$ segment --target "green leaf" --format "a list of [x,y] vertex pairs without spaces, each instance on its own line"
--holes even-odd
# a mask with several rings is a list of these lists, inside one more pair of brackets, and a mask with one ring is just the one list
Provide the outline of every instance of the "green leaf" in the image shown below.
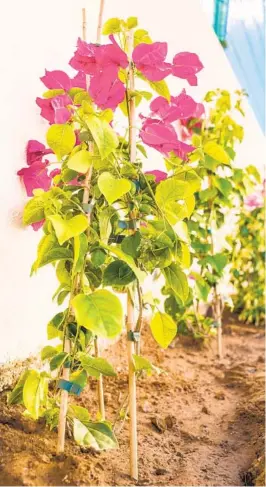
[[226,255],[222,253],[218,253],[213,256],[212,255],[213,265],[215,269],[216,269],[218,273],[221,273],[226,265],[227,265],[228,259]]
[[56,96],[60,95],[65,94],[65,93],[64,89],[50,89],[45,92],[44,92],[42,96],[47,99],[54,98]]
[[223,147],[219,145],[215,142],[214,141],[210,141],[205,144],[203,148],[205,153],[214,159],[222,164],[230,164],[230,159],[227,153],[223,148]]
[[90,113],[93,112],[92,101],[91,97],[90,97],[88,92],[84,90],[80,90],[74,94],[74,104],[77,105],[82,105],[83,110],[84,108],[84,103],[82,102],[86,102],[89,107]]
[[73,129],[70,125],[66,124],[53,124],[48,130],[46,136],[47,144],[53,151],[56,155],[59,161],[64,156],[70,153],[74,147],[76,141],[76,137],[75,133]]
[[214,177],[213,179],[215,185],[223,195],[227,198],[230,194],[232,190],[232,186],[231,182],[227,179],[219,177]]
[[207,264],[209,264],[220,276],[228,261],[226,254],[218,253],[214,255],[208,255],[200,261],[200,265],[203,266]]
[[128,17],[126,23],[127,29],[132,29],[136,27],[137,27],[138,23],[138,21],[137,17]]
[[259,172],[255,166],[253,165],[248,165],[246,168],[247,173],[255,178],[256,182],[260,183],[261,181],[261,176]]
[[[38,264],[38,268],[60,260],[72,260],[73,257],[72,252],[70,249],[59,247],[55,247],[57,248],[52,248],[51,250],[47,251],[47,253],[42,256],[42,260],[40,260]],[[35,266],[35,262],[33,265],[33,270],[35,271],[36,270]]]
[[92,154],[86,150],[82,149],[69,158],[67,164],[68,168],[82,174],[85,174],[88,170],[92,163]]
[[114,338],[122,331],[123,321],[123,310],[119,299],[109,291],[105,290],[99,290],[88,295],[80,294],[73,299],[72,304],[78,324],[90,330],[97,335],[106,338]]
[[54,228],[59,244],[61,245],[68,240],[73,237],[75,237],[82,233],[87,229],[88,225],[88,221],[85,215],[80,214],[75,216],[68,220],[64,220],[60,215],[53,215],[48,217],[52,224]]
[[189,187],[187,188],[186,197],[190,197],[191,196],[196,192],[200,190],[201,186],[201,179],[194,170],[193,170],[189,168],[188,170],[182,170],[179,172],[177,172],[174,178],[176,180],[183,181],[187,181],[185,182],[189,183]]
[[112,230],[111,218],[113,217],[116,212],[113,208],[108,207],[100,212],[99,216],[99,220],[100,236],[102,241],[106,243],[107,243],[111,234]]
[[98,148],[101,158],[104,159],[108,157],[116,148],[119,144],[118,136],[107,121],[94,115],[86,115],[86,122],[88,126],[94,140]]
[[30,370],[26,379],[23,390],[23,402],[26,408],[30,414],[34,419],[38,419],[40,415],[42,406],[45,401],[45,396],[47,379],[38,372],[34,370]]
[[56,314],[49,322],[47,325],[47,336],[48,340],[50,340],[54,338],[56,338],[61,335],[62,332],[60,330],[61,325],[62,325],[64,320],[65,314],[64,312],[59,312],[61,313]]
[[152,42],[152,40],[149,35],[147,31],[143,29],[139,29],[135,31],[134,36],[134,47],[141,43],[151,44]]
[[105,262],[106,258],[106,253],[100,249],[97,249],[91,253],[91,261],[94,267],[100,267]]
[[137,266],[133,258],[130,256],[124,253],[121,249],[116,246],[109,246],[105,244],[102,242],[100,242],[101,246],[120,259],[127,263],[134,273],[139,281],[139,282],[143,282],[146,276],[146,273],[140,270]]
[[104,271],[103,280],[103,286],[107,286],[122,287],[127,285],[135,280],[136,280],[136,276],[130,267],[124,261],[120,260],[115,260],[108,265]]
[[80,353],[78,357],[80,361],[82,366],[88,374],[92,376],[99,377],[100,375],[101,374],[107,376],[115,376],[117,375],[111,364],[105,359],[101,357],[93,357],[83,353]]
[[75,441],[80,445],[87,446],[99,451],[102,450],[117,448],[118,444],[116,439],[108,423],[106,422],[97,422],[93,423],[91,422],[86,422],[86,426],[77,419],[74,419],[74,426],[73,430],[74,436]]
[[167,285],[171,288],[174,294],[184,303],[185,303],[189,293],[188,281],[186,276],[176,264],[171,264],[170,266],[163,269],[163,273],[165,277]]
[[68,415],[77,419],[84,424],[88,423],[90,420],[90,416],[89,411],[85,408],[77,405],[71,404],[69,406]]
[[[70,376],[70,381],[75,382],[73,383],[80,385],[83,389],[87,384],[88,379],[87,374],[88,373],[84,370],[77,370],[73,372],[72,373]],[[80,333],[82,333],[81,330]],[[80,335],[79,336],[80,338]]]
[[216,188],[208,188],[204,190],[203,190],[198,193],[200,201],[202,202],[206,202],[206,201],[214,199],[217,195],[218,193]]
[[8,405],[15,404],[19,404],[23,403],[23,390],[25,382],[28,376],[30,371],[28,370],[24,372],[23,372],[20,377],[16,385],[12,391],[8,396],[8,400],[7,403]]
[[43,361],[51,358],[55,356],[58,352],[56,348],[48,345],[49,346],[45,346],[41,351],[41,360],[43,360]]
[[193,195],[190,196],[184,199],[184,206],[186,213],[186,217],[189,219],[192,214],[194,210],[195,206],[195,196]]
[[74,237],[74,259],[72,272],[73,276],[83,270],[85,257],[88,249],[88,241],[87,237],[83,232],[79,235]]
[[177,325],[173,320],[170,315],[161,312],[157,312],[153,317],[150,324],[152,334],[154,338],[157,342],[162,348],[167,348],[172,341],[175,337],[177,332]]
[[139,257],[140,253],[139,248],[141,240],[141,236],[139,230],[132,235],[124,238],[121,244],[121,248],[123,252],[129,255],[134,258],[134,259]]
[[58,280],[60,283],[61,284],[69,286],[71,285],[71,277],[66,267],[66,263],[64,260],[60,260],[57,265],[56,270],[56,276]]
[[182,267],[187,269],[188,268],[191,266],[191,256],[189,248],[187,244],[183,242],[180,242],[182,251],[181,264]]
[[25,225],[29,225],[33,223],[39,222],[45,218],[44,207],[44,196],[42,195],[40,196],[36,196],[27,202],[24,208],[23,217],[23,222]]
[[86,261],[85,272],[85,274],[89,282],[89,283],[91,290],[95,290],[95,288],[98,288],[102,283],[102,273],[103,275],[102,269],[98,267],[99,268],[94,267],[92,263],[90,261]]
[[182,200],[187,197],[191,196],[191,191],[189,187],[189,183],[185,181],[180,180],[174,176],[170,178],[160,182],[157,187],[155,197],[157,202],[161,207],[165,206],[167,202],[174,201]]
[[116,179],[112,174],[108,172],[104,172],[99,176],[98,181],[98,186],[100,190],[110,205],[117,200],[127,193],[131,190],[131,182],[124,178]]
[[152,89],[161,96],[165,98],[166,98],[166,100],[170,102],[170,99],[171,97],[169,89],[167,83],[163,80],[155,82],[147,80],[146,80]]
[[108,35],[121,32],[122,30],[121,19],[117,18],[112,18],[110,19],[104,23],[102,30],[102,34],[104,35]]
[[50,370],[53,371],[62,366],[63,364],[66,360],[68,356],[68,353],[64,352],[59,352],[61,353],[58,353],[54,356],[52,358],[50,362]]
[[133,354],[133,358],[134,366],[135,371],[139,371],[143,370],[152,371],[154,367],[153,366],[150,361],[143,357],[142,356]]
[[38,268],[42,266],[43,265],[42,263],[46,261],[46,256],[49,251],[53,249],[56,244],[56,237],[53,235],[48,234],[50,235],[44,235],[40,241],[37,248],[37,258],[33,264],[32,266],[31,273],[36,272]]

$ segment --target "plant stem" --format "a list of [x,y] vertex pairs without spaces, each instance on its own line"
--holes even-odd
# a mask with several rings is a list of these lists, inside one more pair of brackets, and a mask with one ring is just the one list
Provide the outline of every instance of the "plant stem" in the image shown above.
[[[218,293],[217,289],[217,285],[215,282],[214,287],[214,292],[212,309],[213,309],[214,318],[218,326],[217,331],[217,346],[218,356],[221,360],[223,356],[222,335],[222,318],[221,299]],[[213,201],[211,201],[209,205],[209,212],[210,210],[209,219],[209,229],[211,232],[210,234],[211,254],[213,256],[215,252],[215,244],[213,234],[214,229],[213,226],[213,220],[212,216],[213,212]],[[212,188],[212,183],[211,178],[212,177],[208,176],[208,182],[209,188]]]
[[[139,281],[137,281],[137,289],[139,305],[139,314],[136,326],[135,331],[140,332],[141,332],[142,323],[143,319],[143,305],[142,294],[142,290],[140,286]],[[141,347],[140,339],[141,339],[140,337],[138,342],[136,342],[136,354],[139,355],[140,355],[140,345]]]
[[[130,420],[129,424],[130,432],[130,475],[136,480],[138,480],[138,466],[137,443],[137,410],[136,403],[137,399],[136,394],[136,376],[134,367],[133,356],[135,352],[135,346],[134,341],[128,339],[127,343],[128,363],[129,387],[129,410]],[[130,162],[134,163],[136,160],[136,132],[135,109],[135,100],[132,96],[128,101],[128,96],[127,99],[129,110],[129,138],[130,158]],[[133,66],[131,61],[133,48],[133,31],[130,31],[128,35],[128,55],[130,64],[129,67],[129,90],[134,91],[135,87]],[[134,304],[132,301],[130,292],[128,289],[127,296],[127,332],[135,332],[134,313]]]

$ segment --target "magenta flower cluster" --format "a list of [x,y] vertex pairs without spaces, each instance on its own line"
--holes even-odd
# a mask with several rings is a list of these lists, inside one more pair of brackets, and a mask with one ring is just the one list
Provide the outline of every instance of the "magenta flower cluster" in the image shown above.
[[[98,108],[115,110],[125,97],[126,87],[119,77],[119,71],[128,67],[129,61],[126,53],[120,47],[112,34],[109,44],[101,45],[86,42],[78,38],[77,48],[69,63],[71,67],[78,72],[73,78],[61,70],[47,71],[41,80],[47,89],[53,91],[43,98],[37,98],[36,102],[41,110],[40,114],[51,124],[64,124],[72,120],[75,110],[75,105],[70,92],[71,88],[80,88],[88,91],[91,98]],[[173,124],[180,119],[184,122],[192,118],[201,116],[204,112],[203,104],[196,103],[184,90],[177,97],[172,96],[169,102],[162,96],[155,98],[150,105],[150,113],[147,117],[140,115],[142,126],[139,134],[144,144],[148,145],[166,156],[173,153],[185,161],[188,155],[194,148],[179,139]],[[155,42],[150,44],[141,43],[135,47],[131,58],[138,73],[152,83],[164,80],[167,76],[172,75],[185,80],[192,86],[197,85],[197,74],[204,67],[195,53],[183,52],[176,54],[171,63],[166,61],[168,47],[166,42]],[[36,140],[30,140],[27,145],[26,155],[27,166],[18,171],[18,175],[22,178],[28,196],[32,196],[34,189],[41,188],[46,192],[53,183],[53,178],[60,173],[59,169],[49,172],[49,161],[45,156],[53,152]],[[159,171],[149,171],[158,182],[167,177],[166,173]],[[77,132],[76,144],[80,144]]]

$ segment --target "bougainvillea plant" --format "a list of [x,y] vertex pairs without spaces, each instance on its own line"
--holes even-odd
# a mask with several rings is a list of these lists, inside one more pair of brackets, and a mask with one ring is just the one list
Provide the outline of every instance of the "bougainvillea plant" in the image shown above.
[[239,214],[236,229],[233,234],[228,240],[232,247],[232,257],[230,273],[232,283],[235,291],[233,297],[234,311],[239,314],[239,319],[245,322],[254,324],[261,327],[265,321],[264,283],[265,279],[265,253],[264,230],[264,194],[258,186],[256,193],[250,195],[246,198]]
[[[57,426],[59,417],[59,452],[63,450],[62,431],[64,436],[66,419],[73,427],[74,437],[79,444],[99,449],[114,448],[117,444],[110,424],[101,418],[94,422],[86,409],[67,403],[69,393],[79,394],[92,376],[116,375],[112,365],[93,352],[96,337],[111,339],[121,333],[123,326],[122,306],[116,292],[127,291],[127,331],[129,366],[129,393],[131,433],[131,475],[137,479],[135,379],[137,371],[152,367],[147,360],[139,355],[139,338],[142,320],[142,284],[146,276],[158,268],[162,273],[168,286],[181,302],[185,302],[189,291],[187,279],[182,269],[188,258],[189,252],[187,242],[179,233],[177,224],[191,215],[195,205],[194,193],[200,189],[200,178],[188,162],[188,155],[194,150],[193,146],[180,140],[175,129],[175,121],[190,119],[196,111],[203,109],[184,91],[171,97],[165,78],[170,75],[180,78],[192,86],[197,84],[197,73],[204,67],[196,54],[186,52],[177,54],[172,60],[167,60],[167,43],[153,42],[145,29],[137,29],[137,18],[131,17],[125,21],[114,17],[105,23],[102,33],[110,37],[105,44],[89,43],[79,38],[76,50],[69,64],[77,73],[71,77],[63,71],[47,71],[41,79],[48,90],[36,101],[49,125],[46,136],[46,145],[31,139],[27,146],[27,166],[19,171],[30,199],[24,210],[24,224],[43,231],[31,273],[48,264],[53,265],[59,284],[52,298],[66,308],[52,318],[47,327],[48,339],[59,339],[59,345],[45,347],[40,354],[49,367],[46,371],[31,370],[25,373],[9,397],[9,403],[24,403],[28,415],[36,419],[42,415],[53,429]],[[153,336],[161,347],[166,348],[176,335],[177,327],[171,316],[156,309],[156,302],[152,302],[154,313],[150,325]],[[161,153],[163,158],[170,159],[173,169],[170,174],[150,168],[144,173],[142,160],[147,157],[145,146]],[[142,100],[150,101],[149,113],[141,112],[137,118],[135,110]],[[137,80],[147,85],[148,91],[136,89],[135,84]],[[127,127],[119,122],[121,114],[126,115]],[[140,316],[134,316],[137,301]]]
[[[191,120],[181,121],[179,128],[183,140],[192,142],[196,149],[189,157],[190,162],[196,164],[195,169],[202,182],[201,190],[195,194],[196,200],[195,210],[188,222],[188,234],[190,239],[193,259],[190,277],[194,281],[193,292],[188,298],[185,307],[170,293],[165,304],[167,309],[170,309],[183,324],[187,321],[193,336],[203,337],[213,332],[214,327],[218,328],[219,355],[222,356],[221,341],[221,332],[223,301],[219,288],[219,284],[224,274],[225,269],[230,259],[230,254],[228,250],[217,249],[217,231],[221,229],[225,232],[226,217],[240,205],[245,195],[255,182],[258,175],[257,170],[252,166],[242,169],[235,167],[234,160],[236,153],[236,144],[242,141],[244,133],[243,128],[233,117],[236,112],[244,115],[241,103],[243,92],[238,91],[232,96],[228,91],[219,90],[206,93],[205,100],[206,115],[197,112]],[[206,302],[211,299],[213,311],[213,321],[208,318],[204,320],[198,313],[199,301]],[[186,317],[187,309],[194,301],[194,311],[189,310]]]

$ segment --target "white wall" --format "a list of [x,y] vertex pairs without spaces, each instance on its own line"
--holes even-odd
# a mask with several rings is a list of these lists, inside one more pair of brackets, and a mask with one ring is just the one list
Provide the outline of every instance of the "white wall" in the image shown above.
[[[1,100],[0,118],[1,128],[1,244],[0,253],[1,289],[0,362],[9,358],[22,357],[35,350],[45,339],[46,332],[45,324],[55,311],[55,306],[51,304],[51,297],[56,285],[52,269],[44,269],[35,277],[29,278],[30,266],[35,257],[36,245],[41,235],[29,229],[23,229],[20,224],[21,212],[26,199],[15,172],[24,165],[25,144],[30,137],[42,141],[47,127],[46,122],[39,117],[39,110],[35,103],[35,97],[41,95],[44,89],[39,79],[45,68],[67,70],[67,64],[74,50],[77,38],[81,32],[81,8],[86,6],[88,13],[88,39],[94,41],[96,34],[96,25],[99,0],[14,0],[2,6],[0,25],[1,64],[0,68]],[[182,50],[193,51],[199,54],[205,67],[199,78],[199,88],[187,88],[188,92],[200,98],[207,90],[219,87],[232,90],[238,87],[236,79],[206,17],[201,11],[198,0],[164,0],[161,4],[151,0],[136,0],[132,2],[121,0],[106,0],[104,19],[115,16],[125,17],[132,15],[138,16],[140,26],[149,30],[153,40],[164,40],[168,42],[170,56]],[[239,153],[242,163],[262,163],[262,146],[264,139],[251,111],[249,109],[245,121],[247,136]],[[160,157],[154,150],[147,165],[150,169],[162,166]],[[173,93],[177,94],[186,84],[175,78],[170,83]]]

